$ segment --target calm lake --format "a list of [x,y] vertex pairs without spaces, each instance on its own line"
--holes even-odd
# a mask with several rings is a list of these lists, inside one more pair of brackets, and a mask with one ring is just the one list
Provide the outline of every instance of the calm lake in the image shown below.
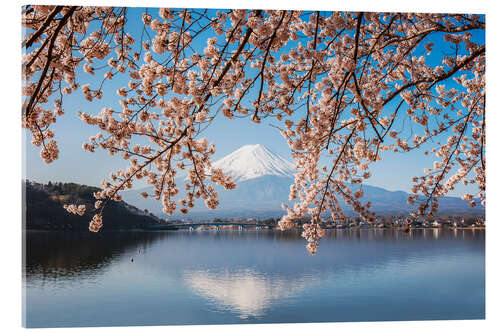
[[299,233],[264,230],[189,231],[89,233],[27,231],[26,236],[26,263],[24,271],[24,312],[26,327],[111,326],[203,324],[415,320],[480,319],[485,318],[485,231],[471,230],[413,230],[411,234],[390,230],[328,230],[315,256],[310,256]]

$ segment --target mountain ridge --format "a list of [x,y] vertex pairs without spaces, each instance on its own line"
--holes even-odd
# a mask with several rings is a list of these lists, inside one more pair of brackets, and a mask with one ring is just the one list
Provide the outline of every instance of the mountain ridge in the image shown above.
[[[294,184],[294,175],[297,171],[291,162],[272,152],[262,145],[246,145],[213,163],[214,167],[222,168],[226,173],[232,176],[237,185],[235,190],[226,190],[219,186],[215,185],[220,203],[219,207],[214,211],[207,208],[202,200],[197,200],[187,216],[199,218],[208,217],[275,217],[286,213],[280,206],[284,203],[290,206],[294,203],[288,200],[290,185]],[[406,203],[409,193],[400,190],[392,191],[380,187],[363,184],[364,197],[360,200],[364,203],[368,201],[372,202],[372,210],[378,213],[407,213],[416,208]],[[124,198],[138,207],[145,208],[154,213],[162,214],[162,204],[158,201],[141,198],[140,193],[144,191],[152,191],[152,187],[139,190],[130,190],[123,193]],[[452,212],[462,213],[483,212],[485,207],[469,207],[466,202],[456,197],[445,197],[439,199],[441,213]],[[183,183],[184,179],[178,179],[180,192],[178,198],[181,199],[185,194]],[[351,208],[341,203],[342,208],[348,213],[352,212]],[[176,212],[173,217],[187,217]],[[352,185],[355,191],[360,185]]]

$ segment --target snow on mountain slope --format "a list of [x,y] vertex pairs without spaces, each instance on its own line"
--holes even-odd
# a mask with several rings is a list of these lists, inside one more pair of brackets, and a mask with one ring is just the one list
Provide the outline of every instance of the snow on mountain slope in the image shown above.
[[255,145],[245,145],[232,153],[215,162],[212,166],[216,168],[222,168],[226,174],[231,175],[236,183],[252,179],[270,175],[283,177],[292,178],[297,171],[292,163],[280,156],[270,151],[259,143]]

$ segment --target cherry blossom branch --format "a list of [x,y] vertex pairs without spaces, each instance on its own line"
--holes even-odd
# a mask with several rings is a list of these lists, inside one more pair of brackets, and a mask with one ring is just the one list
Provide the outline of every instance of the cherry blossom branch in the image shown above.
[[261,82],[259,91],[256,103],[256,107],[253,118],[257,119],[260,103],[261,98],[263,90],[264,78],[264,73],[265,67],[270,50],[275,37],[276,37],[276,34],[280,27],[283,22],[286,12],[287,11],[282,11],[282,14],[279,22],[277,26],[274,30],[273,33],[270,38],[262,63],[260,70],[257,76],[261,78]]
[[68,11],[63,17],[59,23],[53,34],[49,45],[48,52],[47,61],[41,74],[34,92],[31,97],[27,106],[23,108],[23,115],[27,116],[31,112],[35,99],[38,95],[38,93],[44,81],[47,72],[51,63],[52,54],[54,46],[55,41],[60,31],[70,17],[76,9],[78,7],[71,7]]
[[58,13],[63,9],[63,6],[56,6],[53,11],[49,14],[40,28],[33,34],[31,36],[28,40],[22,42],[22,47],[29,48],[34,42],[36,40],[44,33],[46,28],[52,23],[53,23],[53,20]]
[[392,93],[382,101],[384,106],[403,91],[409,88],[422,83],[431,83],[429,88],[437,83],[447,79],[470,63],[476,58],[481,55],[485,54],[485,45],[484,44],[467,57],[459,64],[455,66],[447,72],[435,78],[429,77],[431,78],[426,78],[407,83]]

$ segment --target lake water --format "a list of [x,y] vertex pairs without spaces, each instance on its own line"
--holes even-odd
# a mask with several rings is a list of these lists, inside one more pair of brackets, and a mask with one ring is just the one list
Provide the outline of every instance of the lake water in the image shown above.
[[106,326],[204,324],[415,320],[483,319],[485,315],[485,273],[484,230],[413,230],[410,234],[389,230],[331,230],[322,240],[317,254],[311,257],[304,248],[305,242],[298,233],[267,230],[241,231],[187,231],[94,233],[48,232],[27,231],[26,261],[24,276],[25,326],[32,327]]

